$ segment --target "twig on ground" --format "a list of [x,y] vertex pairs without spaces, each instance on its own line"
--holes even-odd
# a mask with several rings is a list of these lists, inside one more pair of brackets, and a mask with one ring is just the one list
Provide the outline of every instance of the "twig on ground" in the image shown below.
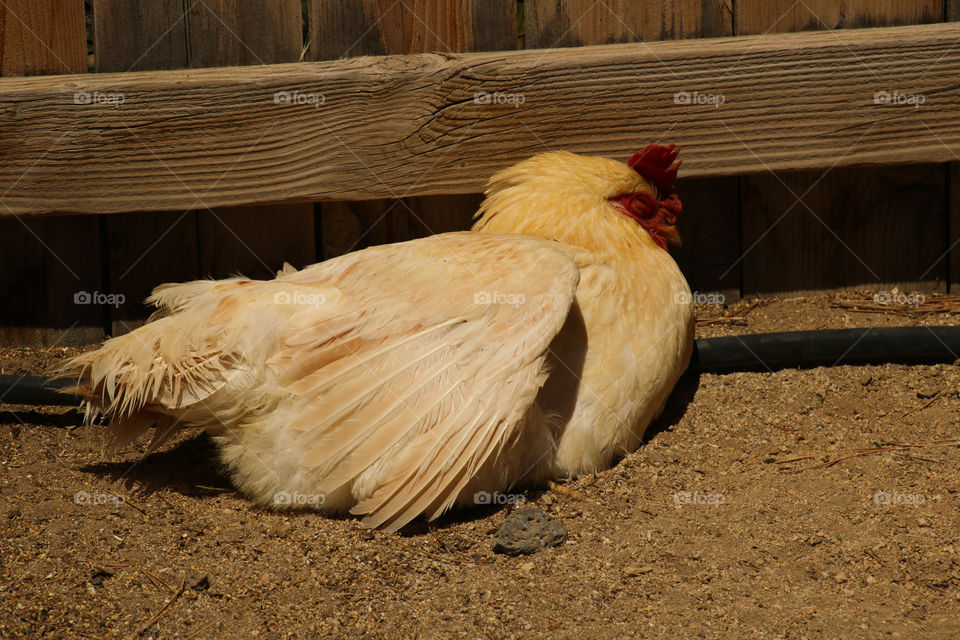
[[142,636],[146,633],[148,629],[158,622],[166,613],[174,602],[182,595],[186,587],[186,572],[184,572],[180,587],[177,591],[157,613],[141,626],[138,635]]

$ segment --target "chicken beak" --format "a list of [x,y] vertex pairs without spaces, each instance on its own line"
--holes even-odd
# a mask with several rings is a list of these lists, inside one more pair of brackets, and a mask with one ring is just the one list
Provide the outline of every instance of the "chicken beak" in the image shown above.
[[662,225],[654,227],[664,238],[668,243],[670,245],[677,247],[682,246],[682,241],[676,226],[672,225]]

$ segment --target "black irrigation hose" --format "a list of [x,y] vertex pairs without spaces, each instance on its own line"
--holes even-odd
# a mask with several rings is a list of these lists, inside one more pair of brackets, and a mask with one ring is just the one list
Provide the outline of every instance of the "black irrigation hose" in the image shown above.
[[29,405],[71,406],[80,404],[80,399],[74,395],[60,392],[56,390],[68,386],[74,382],[70,380],[53,380],[47,377],[35,376],[0,375],[0,406],[18,404]]
[[[887,363],[924,364],[956,361],[960,352],[960,326],[939,326],[935,327],[895,327],[784,332],[701,339],[696,341],[691,368],[701,372],[722,373],[737,371],[771,371],[785,368]],[[72,383],[67,380],[57,380],[36,376],[0,375],[0,405],[74,405],[79,403],[77,397],[56,391]]]
[[952,362],[960,359],[960,327],[950,326],[929,327],[894,327],[801,331],[735,336],[697,340],[692,366],[702,372],[722,373],[736,371],[768,371],[786,368],[888,363],[921,364]]

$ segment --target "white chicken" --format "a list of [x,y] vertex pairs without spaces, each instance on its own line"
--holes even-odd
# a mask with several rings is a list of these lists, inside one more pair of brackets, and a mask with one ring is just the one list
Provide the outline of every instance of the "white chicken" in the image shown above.
[[674,225],[681,206],[672,186],[679,166],[674,148],[651,145],[627,163],[557,151],[536,156],[493,175],[473,230],[370,248],[298,270],[286,266],[273,281],[256,281],[240,278],[161,285],[148,300],[159,308],[149,323],[69,362],[58,374],[75,378],[88,404],[88,420],[105,415],[114,447],[122,446],[156,426],[152,448],[184,426],[203,426],[212,436],[236,487],[257,502],[279,508],[304,506],[362,515],[365,525],[396,530],[421,515],[433,520],[454,505],[474,505],[475,495],[600,470],[639,446],[646,427],[660,412],[692,353],[693,321],[688,285],[665,247],[678,239]]

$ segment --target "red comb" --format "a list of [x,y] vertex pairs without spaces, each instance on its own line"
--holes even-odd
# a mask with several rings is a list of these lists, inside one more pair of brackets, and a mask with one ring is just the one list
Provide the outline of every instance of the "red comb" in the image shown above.
[[682,162],[677,162],[673,164],[679,153],[674,144],[666,146],[650,144],[641,152],[634,153],[628,161],[628,165],[655,186],[660,192],[662,197],[673,192],[673,185]]

